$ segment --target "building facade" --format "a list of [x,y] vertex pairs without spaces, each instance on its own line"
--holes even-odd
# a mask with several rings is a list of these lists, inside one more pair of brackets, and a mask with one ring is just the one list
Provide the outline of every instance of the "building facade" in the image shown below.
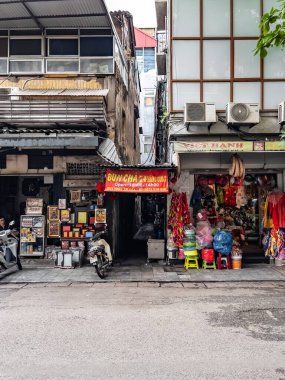
[[[135,28],[136,44],[136,53],[140,76],[141,87],[140,104],[140,127],[142,132],[140,137],[141,143],[141,164],[146,165],[155,164],[155,111],[156,105],[155,105],[157,77],[156,74],[156,49],[157,43],[155,38],[141,29]],[[153,29],[152,34],[155,33]]]

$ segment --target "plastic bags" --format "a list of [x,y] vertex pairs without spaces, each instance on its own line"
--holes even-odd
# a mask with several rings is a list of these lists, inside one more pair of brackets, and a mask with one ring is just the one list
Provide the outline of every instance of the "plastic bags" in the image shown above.
[[213,245],[216,252],[226,255],[230,255],[232,250],[233,240],[232,234],[230,232],[226,231],[218,231],[215,236],[214,238]]
[[213,243],[213,238],[212,234],[213,230],[211,227],[209,222],[205,221],[202,221],[197,223],[196,231],[196,235],[198,246],[202,248],[209,247],[211,247],[212,241]]

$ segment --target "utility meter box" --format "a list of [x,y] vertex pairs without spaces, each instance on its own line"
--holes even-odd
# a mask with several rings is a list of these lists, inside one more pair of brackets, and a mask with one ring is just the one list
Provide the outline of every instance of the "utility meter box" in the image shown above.
[[164,260],[165,256],[165,240],[157,239],[149,239],[147,245],[148,243],[148,259],[159,260]]

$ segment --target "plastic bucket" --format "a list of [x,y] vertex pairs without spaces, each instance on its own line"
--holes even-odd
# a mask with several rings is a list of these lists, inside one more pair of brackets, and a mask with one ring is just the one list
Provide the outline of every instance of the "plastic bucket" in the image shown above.
[[198,252],[197,250],[187,251],[184,250],[184,255],[187,257],[197,258],[198,256]]
[[179,248],[178,259],[184,259],[185,257],[183,248]]
[[171,259],[176,259],[177,257],[177,253],[178,253],[177,249],[167,249],[168,258]]
[[231,257],[232,263],[232,269],[241,269],[242,267],[242,257],[240,256],[233,256]]

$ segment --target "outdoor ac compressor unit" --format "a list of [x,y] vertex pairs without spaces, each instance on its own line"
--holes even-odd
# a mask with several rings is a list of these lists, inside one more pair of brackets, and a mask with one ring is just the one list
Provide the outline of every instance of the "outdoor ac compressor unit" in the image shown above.
[[19,96],[14,95],[12,95],[20,89],[17,88],[0,88],[0,101],[15,101],[19,100]]
[[260,121],[260,116],[259,111],[260,109],[259,104],[255,103],[228,103],[226,109],[226,118],[227,124],[258,124]]
[[196,123],[200,124],[205,123],[207,124],[216,122],[216,111],[215,104],[213,103],[204,103],[200,102],[202,103],[187,103],[185,104],[185,108],[184,123],[187,124],[192,123]]
[[278,120],[279,124],[283,125],[284,123],[285,125],[285,101],[284,101],[280,103],[278,107]]

